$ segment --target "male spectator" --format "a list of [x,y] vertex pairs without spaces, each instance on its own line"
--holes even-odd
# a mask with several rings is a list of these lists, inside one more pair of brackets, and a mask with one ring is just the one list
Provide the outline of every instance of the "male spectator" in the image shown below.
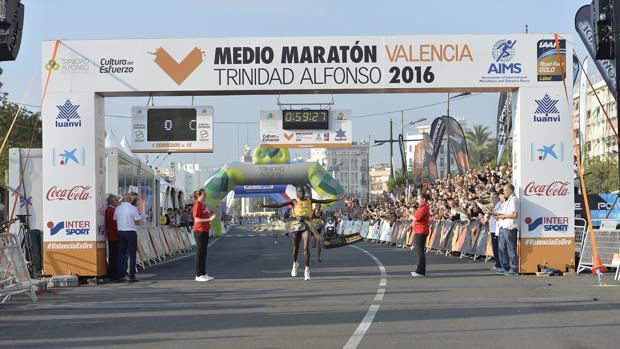
[[499,213],[501,209],[502,203],[497,192],[491,192],[491,212],[485,215],[483,221],[484,224],[488,224],[489,228],[489,232],[491,236],[492,240],[492,249],[495,262],[495,266],[490,270],[497,272],[504,270],[501,263],[498,252],[498,239],[499,229],[497,226],[498,222],[495,218],[494,214]]
[[[124,281],[134,282],[139,281],[135,278],[136,266],[137,242],[137,227],[140,223],[141,216],[136,207],[131,204],[133,198],[128,192],[122,195],[122,203],[116,209],[114,213],[114,220],[116,221],[119,235],[119,269],[119,280]],[[127,261],[129,258],[129,269],[127,273]]]
[[106,199],[107,206],[105,212],[105,229],[108,246],[108,279],[111,281],[117,281],[119,277],[119,271],[118,267],[119,257],[119,236],[116,222],[114,219],[115,210],[119,203],[118,197],[112,194],[109,194]]
[[514,186],[511,184],[506,184],[503,191],[506,199],[502,205],[499,213],[494,216],[498,219],[499,233],[499,243],[498,250],[501,261],[501,267],[504,269],[497,272],[508,276],[518,275],[517,256],[518,208],[519,209],[518,201],[514,193]]

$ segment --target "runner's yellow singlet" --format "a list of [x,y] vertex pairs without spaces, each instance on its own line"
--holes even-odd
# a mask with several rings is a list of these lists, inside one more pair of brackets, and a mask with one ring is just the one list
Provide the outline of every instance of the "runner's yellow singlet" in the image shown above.
[[304,218],[311,218],[312,216],[312,204],[311,199],[296,199],[296,202],[294,206],[294,213],[295,217]]

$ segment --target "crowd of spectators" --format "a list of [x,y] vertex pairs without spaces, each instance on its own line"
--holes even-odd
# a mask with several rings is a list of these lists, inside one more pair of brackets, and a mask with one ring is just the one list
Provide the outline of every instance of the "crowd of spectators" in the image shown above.
[[366,205],[362,205],[357,197],[352,197],[345,199],[345,208],[328,211],[328,215],[333,215],[337,222],[343,220],[368,220],[372,221],[385,220],[392,222],[402,219],[410,219],[417,208],[416,197],[417,193],[421,191],[430,195],[430,206],[431,218],[436,220],[449,219],[454,221],[461,220],[481,219],[484,215],[482,207],[489,207],[492,193],[497,193],[503,201],[503,189],[504,185],[512,182],[512,169],[509,164],[493,168],[489,166],[481,169],[470,169],[466,174],[448,176],[438,179],[435,183],[425,180],[418,186],[404,186],[395,190],[399,195],[385,193]]

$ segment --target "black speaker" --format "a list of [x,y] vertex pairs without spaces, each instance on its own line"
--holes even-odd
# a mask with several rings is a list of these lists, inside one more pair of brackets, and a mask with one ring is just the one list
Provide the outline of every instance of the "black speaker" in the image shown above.
[[18,0],[0,0],[0,61],[12,61],[16,59],[19,51],[22,37],[23,22],[24,16],[24,5]]

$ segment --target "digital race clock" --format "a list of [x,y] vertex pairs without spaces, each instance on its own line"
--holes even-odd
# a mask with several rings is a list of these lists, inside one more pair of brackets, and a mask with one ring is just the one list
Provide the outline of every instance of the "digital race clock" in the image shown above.
[[167,106],[163,107],[147,106],[132,107],[132,132],[133,138],[132,151],[138,153],[206,153],[213,152],[213,108],[209,106],[193,106],[177,107]]
[[197,112],[195,108],[167,108],[165,109],[149,109],[147,112],[147,141],[151,142],[156,141],[196,141],[196,132]]
[[329,130],[329,110],[283,110],[282,127],[285,130]]

